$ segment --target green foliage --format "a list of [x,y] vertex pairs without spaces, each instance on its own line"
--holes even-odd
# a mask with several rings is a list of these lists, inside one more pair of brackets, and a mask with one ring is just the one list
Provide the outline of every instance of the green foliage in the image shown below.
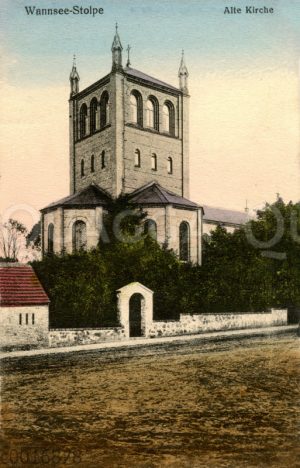
[[48,256],[39,262],[33,262],[32,266],[35,270],[51,300],[50,307],[50,325],[54,327],[82,327],[86,326],[95,327],[101,325],[111,325],[117,323],[117,311],[115,298],[115,294],[110,286],[107,268],[99,252],[97,250],[88,252],[79,252],[72,255]]
[[[121,242],[115,235],[112,242],[101,242],[99,248],[89,252],[80,252],[76,254],[46,257],[40,262],[34,262],[33,265],[51,300],[50,310],[51,326],[62,327],[101,326],[117,324],[116,289],[137,280],[154,291],[154,319],[177,319],[180,313],[261,311],[274,306],[300,306],[300,210],[299,205],[286,204],[280,199],[272,205],[268,205],[258,213],[258,219],[249,223],[250,229],[243,228],[230,233],[219,227],[204,241],[203,266],[181,263],[172,251],[162,248],[149,236],[141,236],[140,240],[133,242],[133,238],[136,227],[140,228],[145,214],[139,211],[121,226],[127,242]],[[276,235],[278,222],[283,225],[278,241],[269,247],[266,243]],[[107,233],[114,236],[113,215],[106,222]],[[112,209],[118,214],[121,210],[119,200]],[[127,200],[121,199],[123,208],[127,205]]]
[[107,213],[104,217],[104,228],[102,231],[99,242],[100,246],[104,247],[108,244],[113,245],[123,242],[135,242],[137,236],[139,238],[142,230],[142,224],[147,215],[147,213],[142,210],[143,209],[129,201],[129,197],[126,195],[121,195],[116,199],[111,200],[107,209]]
[[206,242],[201,274],[203,286],[203,309],[207,311],[214,312],[255,311],[264,310],[270,306],[271,293],[270,284],[270,273],[265,261],[258,250],[251,245],[247,240],[244,230],[237,230],[231,234],[226,232],[223,228],[219,227],[212,233],[210,241]]
[[264,210],[258,212],[258,221],[252,223],[252,230],[256,238],[260,241],[270,241],[271,246],[266,249],[264,253],[265,257],[265,261],[272,277],[272,302],[274,305],[295,306],[300,306],[300,203],[294,204],[290,202],[286,205],[280,197],[276,202],[271,205],[267,204]]
[[110,277],[112,286],[117,289],[133,281],[138,281],[145,285],[154,291],[154,315],[156,319],[169,318],[175,318],[179,316],[180,310],[180,263],[174,253],[166,249],[161,249],[157,243],[149,236],[147,236],[136,243],[127,243],[109,244],[103,252],[103,258],[110,271]]
[[50,326],[55,327],[89,327],[117,325],[117,315],[116,290],[133,281],[138,281],[155,291],[154,298],[154,311],[156,318],[174,318],[178,316],[180,311],[179,269],[180,265],[176,257],[172,252],[164,251],[148,236],[135,243],[123,243],[109,244],[101,250],[97,249],[87,252],[80,252],[72,255],[48,256],[39,262],[33,262],[32,265],[50,298]]

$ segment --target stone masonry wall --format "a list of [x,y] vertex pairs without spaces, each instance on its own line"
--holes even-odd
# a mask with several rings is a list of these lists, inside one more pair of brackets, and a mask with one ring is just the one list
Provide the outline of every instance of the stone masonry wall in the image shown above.
[[198,211],[193,210],[181,209],[172,207],[170,210],[170,217],[171,221],[170,223],[169,242],[168,246],[172,249],[179,255],[179,229],[181,222],[186,222],[189,224],[190,236],[190,259],[193,263],[197,263],[198,260],[201,265],[201,259],[198,259],[198,254],[199,244],[201,244],[201,225],[198,225]]
[[85,329],[50,329],[49,334],[49,347],[69,346],[83,344],[92,344],[113,341],[117,341],[126,338],[125,331],[123,327],[113,327],[109,328]]
[[[161,184],[165,188],[175,192],[179,195],[182,195],[182,145],[180,132],[181,130],[181,115],[179,115],[179,96],[175,94],[164,91],[154,90],[147,86],[131,82],[130,80],[125,80],[124,87],[124,96],[125,122],[130,125],[131,121],[130,108],[130,95],[133,90],[138,91],[142,97],[143,107],[143,128],[125,125],[124,170],[124,191],[128,193],[154,180]],[[146,114],[147,100],[150,95],[157,99],[159,106],[159,123],[160,127],[158,132],[148,129],[146,125]],[[162,125],[163,115],[162,117],[163,106],[166,101],[173,103],[175,114],[175,135],[171,136],[163,132]],[[134,154],[136,149],[140,150],[141,158],[141,167],[134,167]],[[151,153],[157,154],[157,171],[151,170]],[[173,173],[168,175],[167,161],[170,156],[173,161]]]
[[5,307],[0,307],[0,339],[1,347],[15,347],[27,345],[31,345],[40,347],[44,347],[48,345],[48,330],[49,322],[48,305],[42,306]]
[[149,337],[169,336],[189,334],[210,332],[215,331],[237,329],[255,328],[271,326],[287,325],[287,309],[272,309],[272,312],[254,313],[246,313],[232,314],[228,313],[224,314],[196,314],[198,315],[180,314],[180,321],[153,321],[151,326],[149,328]]
[[86,208],[84,209],[64,209],[58,208],[44,214],[44,227],[43,231],[44,245],[44,250],[47,251],[48,245],[48,228],[50,223],[54,223],[54,251],[59,254],[64,248],[68,253],[72,253],[73,225],[76,221],[81,220],[86,224],[87,234],[87,250],[97,246],[99,241],[101,231],[103,211],[102,207],[98,207],[91,209]]
[[[79,141],[75,145],[75,179],[76,177],[75,192],[87,187],[93,182],[97,184],[102,188],[112,194],[112,188],[114,173],[114,166],[112,144],[112,131],[111,127],[107,127],[91,136]],[[105,167],[102,169],[101,162],[101,157],[102,151],[105,151]],[[91,172],[91,156],[94,155],[95,160],[94,164],[95,168],[94,172]],[[85,170],[84,176],[81,176],[81,160],[84,160]]]
[[[178,195],[182,195],[182,165],[181,142],[178,138],[174,138],[142,129],[126,127],[125,136],[126,134],[124,167],[125,173],[125,192],[129,193],[138,188],[152,181],[156,181],[165,188],[172,191]],[[140,151],[141,163],[140,167],[134,167],[134,156],[136,148]],[[151,156],[154,152],[157,157],[157,171],[151,170]],[[173,161],[173,173],[168,175],[168,157],[171,157]]]

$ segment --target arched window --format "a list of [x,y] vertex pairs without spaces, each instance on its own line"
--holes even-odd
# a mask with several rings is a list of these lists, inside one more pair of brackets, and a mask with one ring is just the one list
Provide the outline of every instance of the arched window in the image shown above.
[[155,240],[157,240],[157,225],[155,221],[151,219],[147,219],[144,224],[144,233],[145,235],[149,235],[151,237]]
[[158,106],[158,102],[157,99],[152,96],[148,98],[146,108],[146,121],[147,127],[152,128],[156,130],[159,130]]
[[170,128],[170,118],[169,107],[165,104],[163,107],[163,131],[168,132],[169,132]]
[[106,166],[105,153],[104,149],[101,154],[101,169],[104,169]]
[[147,100],[146,117],[147,127],[154,128],[154,106],[152,101],[151,100]]
[[96,121],[97,123],[97,99],[95,98],[93,98],[90,105],[90,132],[91,134],[95,133],[97,124]]
[[109,122],[109,96],[107,92],[108,91],[104,91],[101,96],[100,103],[100,128],[102,128],[106,126]]
[[183,261],[189,261],[190,257],[190,230],[189,225],[187,222],[183,222],[180,224],[179,231],[179,259]]
[[93,154],[91,157],[91,171],[92,173],[95,172],[95,158]]
[[80,109],[80,133],[80,138],[82,138],[87,135],[86,134],[87,124],[86,126],[87,118],[87,108],[86,104],[83,104]]
[[54,251],[54,226],[51,222],[48,227],[48,248],[47,250],[49,254],[52,254]]
[[134,155],[134,166],[137,167],[141,167],[141,158],[139,149],[136,149]]
[[81,177],[84,177],[85,173],[84,162],[84,160],[81,160]]
[[137,115],[138,113],[138,107],[137,100],[136,96],[132,93],[131,92],[130,99],[130,113],[131,111],[130,119],[132,123],[137,123],[138,121]]
[[151,158],[151,168],[153,171],[157,171],[157,155],[154,153],[152,153]]
[[171,157],[168,157],[167,163],[168,173],[168,174],[172,174],[173,172],[173,161]]
[[143,124],[143,106],[142,97],[140,93],[135,90],[131,92],[130,99],[130,121],[135,124],[142,126]]
[[170,135],[174,135],[175,133],[175,114],[174,107],[172,103],[168,101],[166,101],[163,107],[163,123],[162,121],[163,127],[163,131],[169,133]]
[[73,225],[73,252],[79,251],[82,250],[86,250],[87,245],[86,226],[85,222],[78,220]]

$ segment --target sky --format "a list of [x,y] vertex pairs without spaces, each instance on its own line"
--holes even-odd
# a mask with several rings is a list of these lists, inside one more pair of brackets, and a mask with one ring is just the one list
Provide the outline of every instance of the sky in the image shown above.
[[[256,0],[253,4],[275,9],[273,14],[245,14],[245,6],[252,2],[241,0],[113,0],[60,0],[54,2],[50,0],[0,0],[1,59],[0,168],[0,210],[3,220],[11,216],[20,219],[29,227],[38,220],[40,208],[69,194],[68,141],[68,114],[69,80],[73,54],[77,56],[77,67],[80,77],[80,90],[109,73],[111,66],[111,48],[116,20],[119,25],[119,32],[124,49],[131,44],[131,66],[176,86],[181,50],[185,50],[186,63],[189,71],[190,111],[190,174],[191,186],[190,199],[201,204],[243,211],[245,204],[252,210],[274,201],[278,192],[287,201],[298,201],[300,197],[299,133],[300,49],[300,0]],[[26,15],[25,5],[40,8],[72,8],[74,4],[85,7],[103,8],[104,15],[73,15],[51,16]],[[241,7],[242,14],[223,14],[226,6]]]

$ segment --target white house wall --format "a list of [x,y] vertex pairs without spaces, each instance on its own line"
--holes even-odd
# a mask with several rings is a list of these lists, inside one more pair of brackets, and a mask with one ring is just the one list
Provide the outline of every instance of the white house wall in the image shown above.
[[[0,307],[0,342],[2,347],[29,345],[42,346],[47,346],[48,342],[49,318],[48,305],[40,305],[38,306],[26,306]],[[20,325],[20,313],[22,317],[22,322]],[[32,317],[34,313],[34,325],[32,322]],[[26,315],[27,313],[28,324],[26,324]]]

